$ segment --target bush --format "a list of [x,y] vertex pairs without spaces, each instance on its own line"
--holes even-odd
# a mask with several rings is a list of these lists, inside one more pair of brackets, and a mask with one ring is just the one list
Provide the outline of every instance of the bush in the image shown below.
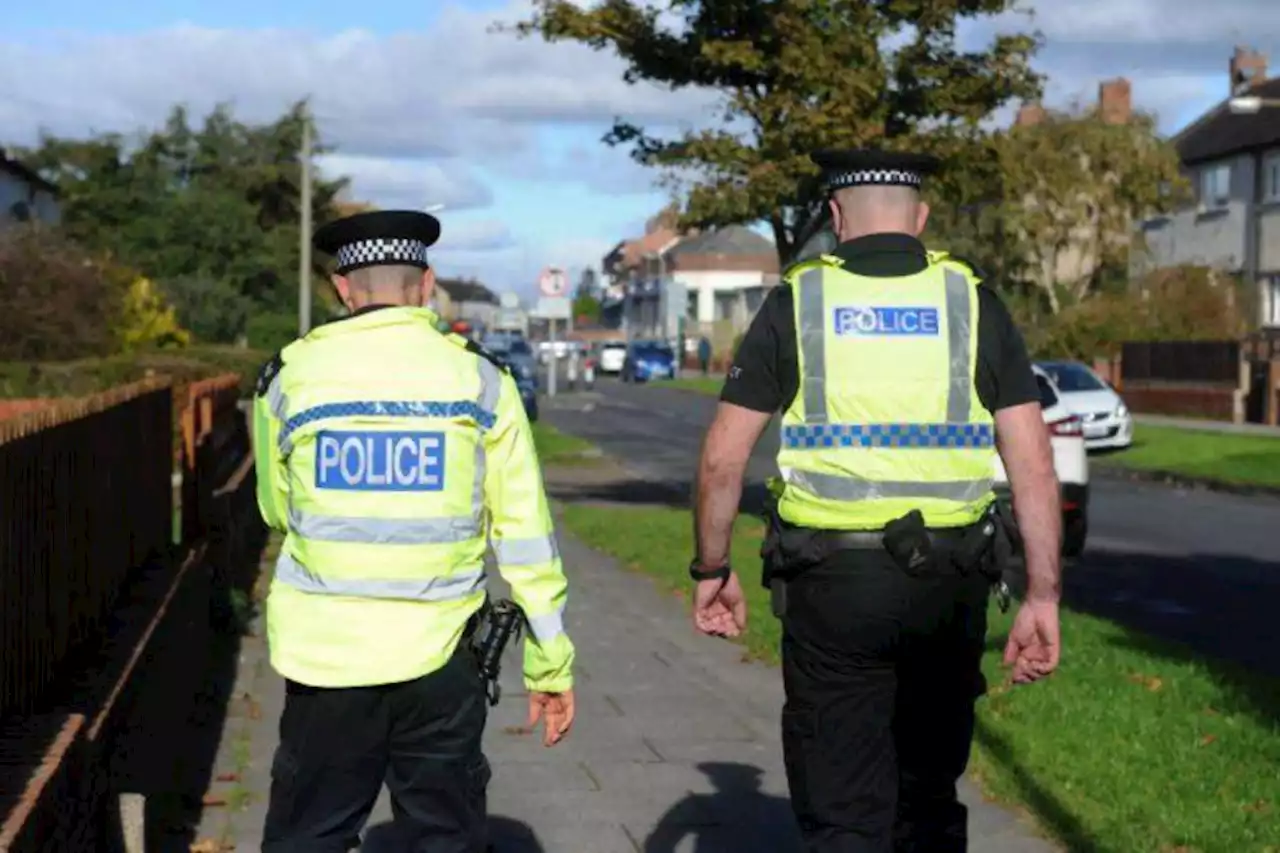
[[106,355],[115,350],[124,294],[99,263],[57,231],[39,224],[12,226],[0,233],[0,293],[4,294],[5,310],[0,313],[0,360],[29,361],[72,359]]
[[271,352],[279,351],[297,338],[298,326],[298,319],[296,315],[280,312],[263,312],[250,317],[247,324],[246,333],[249,346],[255,349]]
[[1187,266],[1156,271],[1123,291],[1096,294],[1053,315],[1032,303],[1011,301],[1010,305],[1023,331],[1033,358],[1071,358],[1085,361],[1118,354],[1124,341],[1195,340],[1218,340],[1239,339],[1251,330],[1252,312],[1244,289],[1236,280],[1208,268]]
[[128,286],[124,296],[119,331],[121,349],[128,352],[149,348],[182,348],[190,342],[190,334],[178,324],[175,310],[146,277],[137,276]]

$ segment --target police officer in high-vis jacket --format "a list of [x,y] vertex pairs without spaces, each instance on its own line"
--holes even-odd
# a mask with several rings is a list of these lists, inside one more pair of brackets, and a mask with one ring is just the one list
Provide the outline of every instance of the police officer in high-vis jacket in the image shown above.
[[481,853],[487,849],[485,792],[490,770],[480,746],[486,715],[486,691],[470,641],[486,598],[485,554],[488,545],[529,624],[523,665],[532,721],[544,717],[548,746],[563,737],[573,719],[572,667],[575,652],[562,622],[567,590],[532,437],[516,384],[501,364],[471,341],[437,331],[438,317],[426,305],[436,283],[426,254],[441,232],[437,219],[414,210],[361,213],[323,227],[314,235],[316,248],[337,258],[333,284],[351,316],[316,328],[274,357],[260,374],[255,401],[255,444],[259,507],[268,525],[286,534],[266,601],[271,663],[287,683],[262,849],[268,853],[345,851],[353,847],[384,782],[392,795],[401,850],[437,853]]
[[[1005,652],[1016,683],[1045,677],[1057,666],[1060,526],[1058,489],[1037,387],[1023,342],[1003,304],[971,264],[928,249],[919,240],[929,212],[919,195],[922,180],[937,164],[926,156],[865,151],[815,154],[828,191],[837,246],[828,254],[792,266],[764,303],[738,350],[706,441],[698,475],[695,623],[704,633],[734,635],[746,624],[741,583],[729,564],[729,540],[749,454],[772,414],[781,412],[775,504],[762,553],[783,635],[783,746],[792,802],[808,850],[826,853],[957,853],[967,848],[966,810],[957,800],[956,784],[968,761],[976,700],[984,690],[981,672],[989,591],[1012,544],[1004,532],[1015,525],[1023,539],[1029,585]],[[1002,524],[991,485],[998,451],[1010,476],[1017,524]]]

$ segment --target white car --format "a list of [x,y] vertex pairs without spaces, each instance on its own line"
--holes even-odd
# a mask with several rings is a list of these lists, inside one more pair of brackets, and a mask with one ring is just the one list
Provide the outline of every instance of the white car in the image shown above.
[[[1088,460],[1080,417],[1068,408],[1058,387],[1042,367],[1032,365],[1039,390],[1043,417],[1049,428],[1055,468],[1060,485],[1063,517],[1063,554],[1072,557],[1078,556],[1083,552],[1088,530],[1088,503],[1089,481]],[[1001,500],[1010,500],[1008,478],[1002,461],[997,455],[995,477],[996,490]]]
[[601,374],[620,375],[626,359],[627,345],[623,342],[611,341],[603,344],[600,350],[598,370]]
[[1087,365],[1076,361],[1045,361],[1036,363],[1052,380],[1060,395],[1064,405],[1081,419],[1085,444],[1089,450],[1122,449],[1130,446],[1133,440],[1134,424],[1132,416],[1120,396]]

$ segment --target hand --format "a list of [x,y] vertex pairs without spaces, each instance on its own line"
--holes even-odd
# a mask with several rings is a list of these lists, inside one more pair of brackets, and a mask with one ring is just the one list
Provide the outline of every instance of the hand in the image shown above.
[[698,581],[695,586],[693,615],[695,627],[699,632],[714,636],[737,637],[746,628],[747,614],[745,598],[736,573],[732,572],[726,580],[713,579]]
[[544,721],[543,745],[547,747],[554,746],[566,736],[573,723],[575,712],[574,692],[570,689],[561,693],[531,692],[529,696],[529,710],[528,727],[533,730],[540,718]]
[[1049,676],[1058,666],[1060,654],[1060,640],[1059,607],[1057,601],[1035,600],[1026,600],[1020,606],[1009,635],[1004,654],[1004,665],[1013,667],[1012,680],[1015,684],[1030,683]]

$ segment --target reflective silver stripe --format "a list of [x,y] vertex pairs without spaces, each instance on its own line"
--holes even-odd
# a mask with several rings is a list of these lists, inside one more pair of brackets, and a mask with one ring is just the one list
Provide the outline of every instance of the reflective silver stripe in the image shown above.
[[963,502],[972,502],[985,496],[992,488],[992,479],[964,481],[930,482],[875,481],[853,476],[844,476],[792,469],[786,472],[785,479],[788,484],[823,499],[843,501],[857,501],[877,499],[942,499]]
[[554,612],[532,616],[527,619],[530,631],[538,644],[544,643],[564,632],[563,616],[564,610],[563,606]]
[[[487,454],[483,436],[477,436],[473,459],[474,475],[471,504],[472,512],[478,526],[484,526],[486,515],[485,486],[487,467]],[[482,410],[496,413],[500,397],[502,374],[487,358],[477,357],[480,387],[476,402]]]
[[505,566],[528,565],[535,565],[554,561],[559,555],[558,546],[554,535],[529,538],[494,539],[492,543],[494,554],[498,563]]
[[798,283],[800,344],[804,365],[802,380],[804,416],[806,424],[824,424],[828,419],[825,385],[825,302],[823,284],[823,267],[806,270],[800,277]]
[[346,578],[326,578],[315,574],[286,552],[282,552],[276,564],[274,578],[280,582],[307,593],[382,599],[393,599],[432,602],[464,599],[484,589],[487,581],[483,568],[453,576],[416,579]]
[[[825,382],[825,337],[826,321],[822,268],[808,270],[800,276],[798,288],[800,346],[803,354],[804,374],[802,379],[805,424],[824,424],[828,422]],[[969,422],[972,391],[972,368],[970,354],[971,320],[971,288],[965,276],[956,270],[945,269],[945,291],[950,363],[946,422],[951,423],[965,423]]]
[[501,374],[497,367],[486,358],[481,357],[477,359],[479,366],[480,390],[476,401],[482,411],[491,412],[496,412],[501,390]]
[[283,389],[282,372],[277,372],[270,383],[266,395],[266,399],[273,415],[280,423],[282,428],[278,441],[278,448],[282,457],[287,455],[292,449],[292,442],[288,433],[283,430],[283,426],[288,419],[288,399]]
[[964,275],[953,269],[945,269],[945,293],[949,337],[950,373],[946,420],[950,423],[965,423],[969,422],[972,388],[972,377],[970,359],[971,324],[970,285]]
[[405,518],[382,518],[327,516],[303,512],[290,505],[288,513],[290,529],[302,538],[317,541],[410,545],[458,543],[482,537],[482,527],[475,517]]

